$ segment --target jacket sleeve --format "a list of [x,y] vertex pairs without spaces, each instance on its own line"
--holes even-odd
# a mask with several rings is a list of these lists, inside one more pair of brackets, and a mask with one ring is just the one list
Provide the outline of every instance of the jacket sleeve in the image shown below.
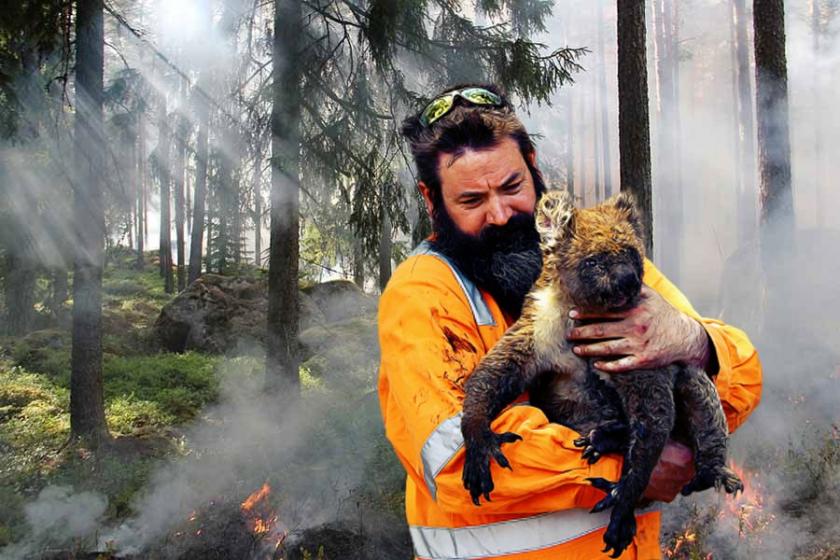
[[[427,279],[436,275],[406,275],[394,276],[380,299],[379,326],[381,357],[379,392],[386,433],[403,465],[418,487],[429,489],[428,474],[433,481],[435,501],[444,510],[462,514],[475,509],[461,479],[464,456],[463,449],[455,444],[448,458],[436,473],[426,473],[423,458],[424,448],[446,420],[459,415],[464,395],[464,382],[486,351],[466,299],[445,283]],[[512,431],[523,437],[521,441],[506,445],[501,449],[512,465],[512,470],[504,469],[493,463],[492,474],[495,486],[489,503],[482,500],[479,513],[527,514],[577,507],[590,507],[604,495],[591,487],[586,478],[599,476],[615,481],[619,476],[621,461],[619,457],[603,457],[594,466],[581,459],[581,450],[571,444],[578,434],[563,426],[550,423],[539,409],[521,403],[507,408],[492,424],[495,432]],[[460,428],[456,427],[445,439],[456,442],[460,436]]]
[[673,306],[700,322],[705,329],[712,343],[714,356],[717,360],[718,370],[715,381],[727,419],[730,433],[742,424],[759,403],[761,395],[762,379],[762,367],[756,350],[744,332],[719,320],[701,317],[689,302],[685,295],[649,261],[645,261],[645,283],[662,295]]

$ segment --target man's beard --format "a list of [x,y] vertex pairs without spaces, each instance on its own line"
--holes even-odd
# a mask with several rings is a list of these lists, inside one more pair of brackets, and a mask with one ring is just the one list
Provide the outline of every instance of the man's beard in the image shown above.
[[465,233],[456,225],[445,209],[443,201],[439,200],[433,216],[435,237],[432,243],[433,247],[451,259],[461,271],[476,284],[490,293],[505,313],[516,319],[521,313],[525,297],[540,274],[542,262],[539,240],[533,215],[520,213],[513,215],[504,226],[487,225],[476,236]]

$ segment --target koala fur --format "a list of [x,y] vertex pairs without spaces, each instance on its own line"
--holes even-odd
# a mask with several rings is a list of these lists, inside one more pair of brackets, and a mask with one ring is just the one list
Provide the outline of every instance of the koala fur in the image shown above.
[[729,494],[744,489],[740,479],[725,466],[727,425],[717,391],[705,372],[697,368],[674,365],[662,368],[609,375],[595,371],[590,362],[575,355],[564,335],[571,325],[568,312],[573,306],[591,312],[625,309],[635,306],[642,286],[644,251],[642,227],[631,197],[621,194],[592,209],[575,209],[568,193],[550,190],[541,199],[535,216],[543,255],[543,270],[525,300],[522,315],[484,358],[466,382],[462,422],[466,451],[463,481],[477,506],[482,495],[488,500],[493,487],[490,465],[492,456],[501,467],[511,468],[499,446],[521,439],[514,433],[493,433],[489,423],[520,394],[527,390],[533,405],[540,407],[551,421],[563,424],[583,434],[574,444],[584,448],[583,457],[594,463],[603,453],[624,452],[621,480],[591,479],[592,485],[608,493],[591,511],[595,512],[613,507],[604,540],[617,558],[631,542],[636,532],[635,509],[678,417],[681,430],[694,449],[696,475],[682,490],[683,495],[721,485]]

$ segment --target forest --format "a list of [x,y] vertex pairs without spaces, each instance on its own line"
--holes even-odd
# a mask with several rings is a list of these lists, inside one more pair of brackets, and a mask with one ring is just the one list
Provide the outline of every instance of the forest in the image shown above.
[[758,350],[765,371],[761,405],[730,439],[730,460],[747,487],[734,498],[710,491],[662,505],[661,555],[678,559],[840,559],[840,249],[840,191],[831,187],[840,120],[833,91],[840,86],[840,0],[167,0],[0,0],[0,559],[406,559],[414,556],[405,517],[405,473],[385,436],[378,400],[377,302],[393,271],[432,230],[400,124],[449,85],[494,83],[507,92],[536,143],[537,164],[549,189],[567,190],[580,206],[592,206],[621,191],[631,191],[643,212],[648,254],[702,314],[743,328]]

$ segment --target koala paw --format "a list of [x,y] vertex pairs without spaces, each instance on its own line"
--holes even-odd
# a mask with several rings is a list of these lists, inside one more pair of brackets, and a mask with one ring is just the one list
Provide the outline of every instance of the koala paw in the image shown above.
[[470,493],[474,505],[480,505],[480,496],[484,497],[486,501],[490,501],[490,493],[494,488],[490,470],[492,457],[501,467],[511,469],[509,462],[500,449],[502,444],[514,442],[523,438],[512,432],[498,434],[488,430],[483,436],[476,441],[466,441],[466,457],[462,477],[464,486]]
[[602,552],[609,553],[612,549],[611,558],[618,558],[630,544],[636,533],[636,521],[632,508],[628,511],[621,511],[614,509],[611,515],[610,522],[604,534],[603,539],[606,545]]
[[681,489],[681,494],[686,496],[694,492],[702,491],[712,487],[718,490],[722,488],[729,494],[737,494],[737,492],[744,490],[744,485],[740,478],[730,469],[723,465],[714,467],[702,468],[697,471],[693,479]]
[[590,511],[592,513],[597,513],[615,505],[619,499],[621,487],[620,482],[618,483],[611,482],[603,478],[588,478],[587,480],[596,488],[608,494],[607,496],[597,503]]
[[626,424],[618,422],[613,422],[596,428],[590,431],[588,435],[579,438],[574,441],[574,446],[583,448],[582,457],[587,460],[589,464],[593,464],[598,461],[602,455],[610,453],[621,453],[626,450],[628,439],[628,428]]

